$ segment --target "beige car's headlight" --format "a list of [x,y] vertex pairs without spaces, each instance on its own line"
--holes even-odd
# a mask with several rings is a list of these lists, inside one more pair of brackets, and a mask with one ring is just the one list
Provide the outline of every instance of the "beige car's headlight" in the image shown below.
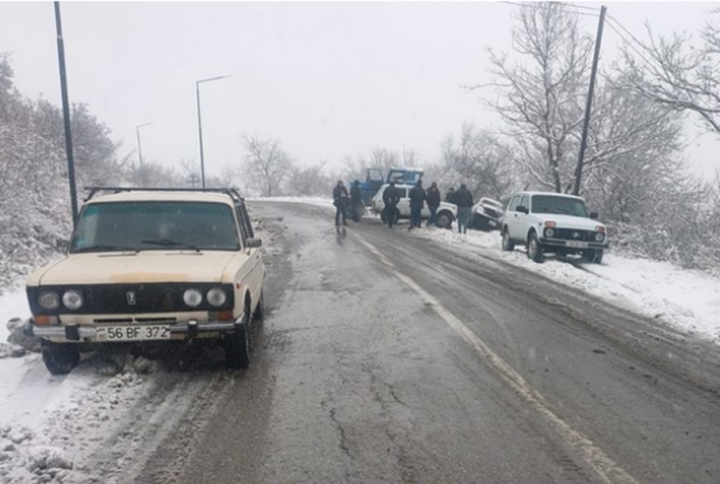
[[63,295],[62,300],[65,307],[71,310],[77,310],[82,307],[83,303],[83,298],[81,292],[74,289],[66,291]]
[[60,300],[57,293],[53,291],[44,291],[39,295],[38,299],[38,303],[41,308],[47,310],[56,310],[59,306]]
[[209,290],[207,294],[207,301],[212,305],[218,307],[224,305],[227,300],[227,296],[225,292],[222,288],[217,287]]
[[183,295],[183,299],[186,305],[191,307],[195,307],[199,306],[202,302],[203,298],[202,293],[197,289],[187,289]]

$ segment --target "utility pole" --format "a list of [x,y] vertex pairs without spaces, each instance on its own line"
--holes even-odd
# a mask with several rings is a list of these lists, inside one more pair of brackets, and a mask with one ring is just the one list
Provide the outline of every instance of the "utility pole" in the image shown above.
[[594,52],[592,68],[586,104],[580,150],[575,175],[575,184],[573,194],[577,196],[580,191],[582,176],[584,157],[587,146],[587,139],[592,106],[593,96],[601,45],[603,29],[607,7],[601,6]]
[[60,9],[59,2],[55,0],[54,5],[57,39],[57,44],[63,111],[66,151],[72,212],[73,228],[76,226],[78,217],[78,209],[76,183],[75,179],[73,149],[71,129],[71,123],[65,64],[64,47]]

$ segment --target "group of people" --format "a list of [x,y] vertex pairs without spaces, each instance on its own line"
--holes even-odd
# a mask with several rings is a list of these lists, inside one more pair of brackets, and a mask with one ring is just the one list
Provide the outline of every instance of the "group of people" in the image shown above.
[[[421,227],[422,210],[426,203],[430,213],[427,223],[427,227],[437,225],[437,213],[441,200],[441,193],[435,181],[426,191],[422,185],[422,180],[418,180],[414,187],[410,189],[408,194],[410,209],[410,230]],[[335,224],[339,227],[340,224],[347,225],[346,218],[346,212],[348,205],[353,207],[357,204],[362,202],[362,197],[359,182],[355,181],[352,186],[349,194],[342,181],[339,181],[333,191],[334,204],[336,208]],[[464,183],[457,191],[452,187],[444,200],[457,206],[458,233],[466,233],[471,214],[471,210],[474,203],[472,195]],[[402,196],[392,180],[383,193],[384,211],[384,218],[390,229],[399,217],[397,206]],[[357,210],[352,210],[353,220],[358,221]]]

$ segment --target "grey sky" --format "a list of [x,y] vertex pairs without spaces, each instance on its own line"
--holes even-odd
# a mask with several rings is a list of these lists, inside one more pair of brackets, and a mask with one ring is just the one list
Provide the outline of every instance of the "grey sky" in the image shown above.
[[[82,3],[61,3],[71,102],[85,102],[123,144],[121,154],[135,149],[135,126],[150,121],[154,124],[142,129],[143,157],[176,166],[178,159],[198,158],[195,80],[229,73],[232,78],[202,85],[202,100],[206,166],[207,174],[218,174],[224,163],[242,160],[241,133],[280,138],[286,150],[302,164],[328,160],[337,167],[344,156],[365,153],[377,146],[397,150],[414,148],[425,162],[440,158],[439,142],[447,135],[457,133],[463,120],[492,128],[497,118],[478,103],[479,92],[468,92],[459,86],[487,81],[485,45],[510,51],[511,12],[518,7],[497,3]],[[53,11],[52,2],[33,3],[0,3],[0,52],[11,52],[19,90],[32,97],[39,95],[60,104]],[[608,2],[610,14],[640,36],[646,18],[657,32],[698,31],[704,23],[707,11],[720,4],[683,2]],[[706,134],[688,150],[687,156],[700,171],[708,174],[717,164],[718,139]],[[603,43],[603,61],[613,60],[620,39],[608,28]],[[595,33],[596,19],[582,17],[588,33]],[[589,2],[582,5],[599,7],[600,3]]]

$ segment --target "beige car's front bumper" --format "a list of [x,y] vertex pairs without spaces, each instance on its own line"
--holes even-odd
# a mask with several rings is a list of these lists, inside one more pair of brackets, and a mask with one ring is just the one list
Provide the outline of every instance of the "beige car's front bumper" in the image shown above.
[[[31,319],[24,328],[24,332],[27,336],[44,338],[56,342],[97,343],[105,343],[109,341],[98,339],[98,325],[56,324],[58,325],[37,325]],[[171,336],[170,340],[182,340],[190,338],[201,338],[216,337],[222,334],[236,332],[244,323],[244,314],[234,321],[203,321],[191,320],[187,322],[169,324]],[[150,341],[161,342],[169,339],[162,339],[158,340],[143,340],[134,342]]]

